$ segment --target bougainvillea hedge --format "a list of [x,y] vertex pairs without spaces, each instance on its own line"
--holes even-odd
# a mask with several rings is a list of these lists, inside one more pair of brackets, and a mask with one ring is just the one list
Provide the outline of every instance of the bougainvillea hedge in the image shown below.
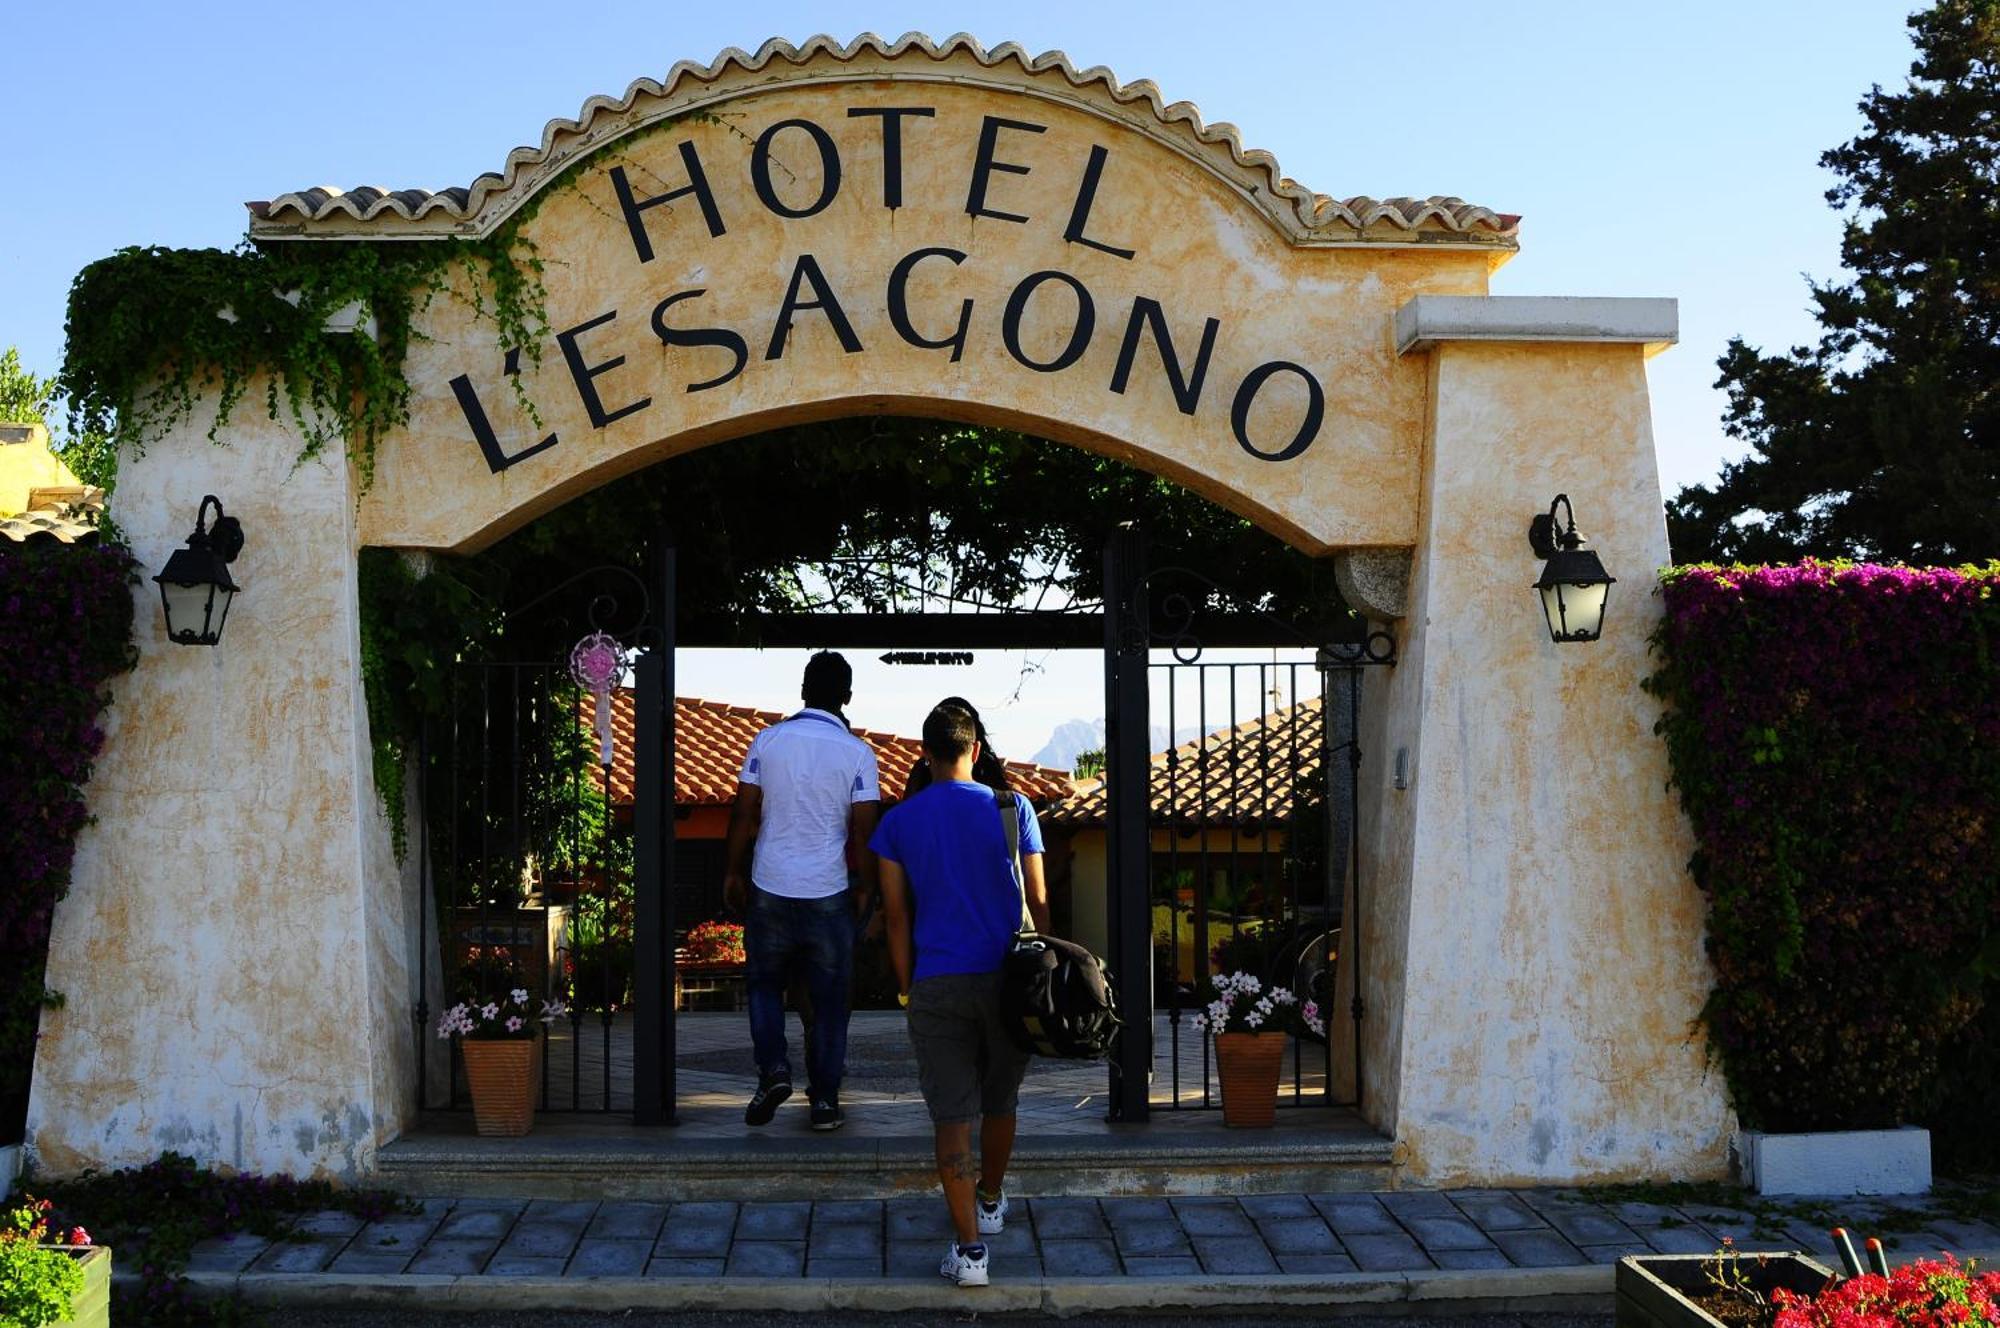
[[1710,1037],[1745,1125],[1772,1130],[1881,1127],[1918,1122],[1954,1129],[1944,1112],[2000,1056],[1988,1003],[2000,999],[2000,609],[2000,566],[1957,570],[1812,563],[1794,567],[1673,569],[1664,579],[1666,616],[1654,643],[1659,670],[1647,684],[1667,705],[1661,728],[1671,750],[1673,777],[1699,842],[1692,870],[1710,905],[1707,943],[1717,981],[1705,1013]]
[[7,746],[0,763],[0,1143],[20,1138],[39,1011],[57,998],[43,984],[52,907],[67,891],[76,837],[88,819],[82,791],[104,736],[98,722],[109,699],[108,681],[133,664],[132,628],[134,563],[126,549],[114,543],[64,544],[42,538],[21,544],[0,538],[0,738]]

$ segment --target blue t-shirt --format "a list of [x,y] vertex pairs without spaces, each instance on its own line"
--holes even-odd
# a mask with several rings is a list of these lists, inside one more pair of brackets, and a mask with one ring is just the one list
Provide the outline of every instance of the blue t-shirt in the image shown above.
[[[915,980],[950,974],[978,974],[998,971],[1022,917],[1021,894],[1011,871],[1002,819],[993,790],[981,783],[952,781],[932,785],[887,811],[868,844],[881,858],[899,864],[907,878],[914,911]],[[1032,807],[1023,795],[1012,793],[1019,810],[1021,855],[1043,853],[1041,832]]]

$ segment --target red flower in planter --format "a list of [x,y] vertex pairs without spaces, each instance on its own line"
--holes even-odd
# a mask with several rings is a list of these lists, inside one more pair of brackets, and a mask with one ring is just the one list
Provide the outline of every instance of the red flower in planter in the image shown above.
[[2000,1273],[1979,1273],[1947,1254],[1942,1260],[1919,1260],[1893,1270],[1887,1278],[1871,1273],[1836,1282],[1812,1298],[1778,1288],[1772,1298],[1779,1308],[1773,1328],[1961,1328],[2000,1328]]
[[710,920],[697,925],[689,931],[686,941],[687,960],[693,964],[719,966],[743,966],[746,962],[744,943],[744,929],[741,924]]

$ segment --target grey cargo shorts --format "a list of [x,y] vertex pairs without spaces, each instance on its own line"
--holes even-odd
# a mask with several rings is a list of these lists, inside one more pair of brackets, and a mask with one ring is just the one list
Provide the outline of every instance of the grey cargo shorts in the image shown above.
[[981,1116],[1004,1116],[1016,1114],[1018,1091],[1031,1057],[1016,1048],[1007,1035],[1000,1014],[1000,973],[935,975],[912,984],[907,1023],[916,1056],[923,1099],[935,1124],[967,1123]]

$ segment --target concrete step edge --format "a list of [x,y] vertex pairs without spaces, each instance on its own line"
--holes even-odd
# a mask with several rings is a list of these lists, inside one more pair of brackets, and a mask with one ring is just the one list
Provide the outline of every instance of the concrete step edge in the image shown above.
[[[918,1146],[834,1151],[802,1141],[800,1146],[753,1150],[665,1148],[650,1150],[539,1147],[499,1150],[480,1148],[401,1148],[391,1143],[377,1154],[376,1170],[384,1176],[438,1168],[490,1172],[602,1169],[687,1172],[707,1169],[735,1173],[820,1171],[827,1172],[878,1171],[887,1167],[929,1169],[934,1165],[929,1140]],[[1388,1166],[1393,1162],[1393,1143],[1377,1141],[1275,1146],[1181,1148],[1157,1146],[1050,1148],[1045,1145],[1016,1151],[1013,1168],[1136,1167],[1166,1165],[1183,1168],[1325,1165]]]
[[1250,1307],[1304,1308],[1365,1305],[1390,1313],[1609,1309],[1615,1273],[1609,1264],[1541,1269],[1301,1275],[1005,1279],[987,1288],[957,1288],[936,1279],[529,1277],[410,1275],[189,1273],[189,1281],[200,1295],[240,1294],[255,1305],[327,1308],[398,1307],[475,1313],[508,1310],[718,1310],[805,1313],[847,1310],[1076,1314],[1145,1310],[1166,1311]]

